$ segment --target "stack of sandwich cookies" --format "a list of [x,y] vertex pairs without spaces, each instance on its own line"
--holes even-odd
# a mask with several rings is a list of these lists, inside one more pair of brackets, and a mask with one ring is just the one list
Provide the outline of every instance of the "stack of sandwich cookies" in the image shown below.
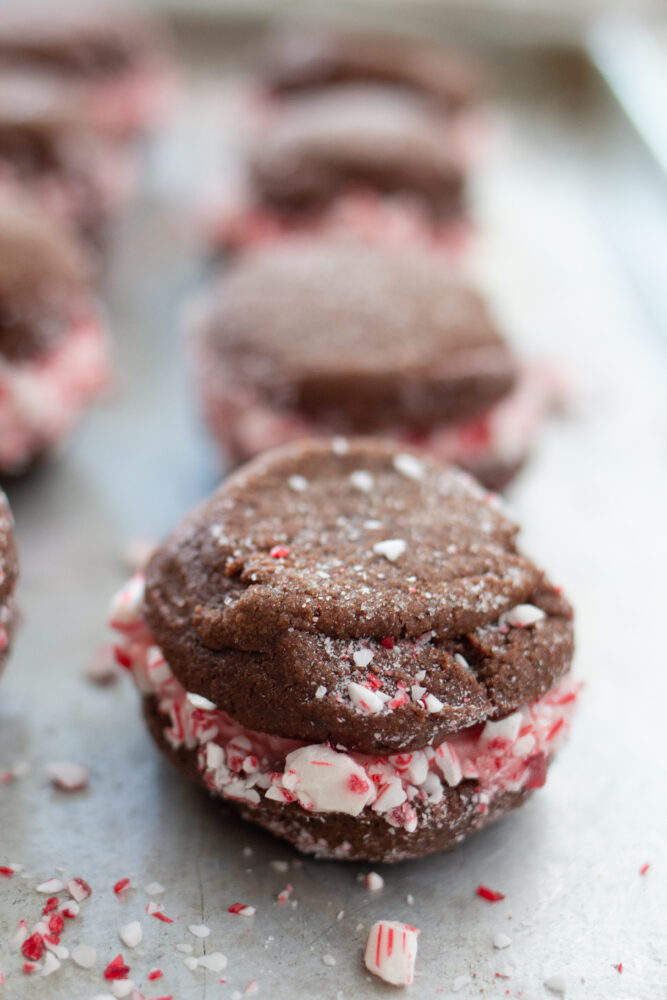
[[57,17],[34,10],[14,10],[5,12],[0,25],[0,65],[22,69],[30,73],[48,73],[58,83],[67,85],[74,94],[81,117],[94,129],[114,137],[128,138],[151,125],[164,106],[171,90],[171,76],[165,56],[166,45],[160,29],[149,20],[117,12],[107,14],[92,8],[59,10]]
[[0,199],[0,474],[18,474],[61,443],[90,403],[106,385],[109,379],[108,342],[98,304],[91,291],[89,270],[79,248],[67,233],[24,203]]
[[410,92],[366,84],[345,84],[294,98],[264,122],[249,152],[247,189],[216,224],[212,238],[228,249],[242,249],[289,237],[351,232],[371,243],[424,243],[449,253],[458,252],[461,246],[466,162],[454,128],[444,118]]
[[105,247],[111,218],[126,196],[130,185],[131,166],[126,155],[117,143],[102,138],[87,127],[80,91],[57,76],[21,69],[0,67],[0,190],[12,198],[17,193],[33,199],[40,210],[72,230],[97,257]]
[[316,244],[266,248],[247,253],[233,263],[221,277],[198,324],[194,339],[194,357],[206,419],[227,460],[240,461],[301,436],[371,434],[410,444],[465,467],[493,489],[503,488],[524,462],[548,408],[548,394],[532,391],[532,380],[521,371],[479,295],[458,278],[443,272],[442,263],[423,249],[370,248],[343,241],[321,240]]
[[536,567],[515,549],[517,529],[487,493],[454,468],[374,440],[305,442],[264,455],[230,477],[215,495],[189,516],[117,598],[111,619],[119,634],[118,658],[133,674],[144,699],[145,714],[157,745],[194,779],[237,807],[241,814],[316,856],[389,861],[418,856],[452,845],[520,803],[545,780],[547,767],[567,730],[577,688],[569,678],[573,643],[570,605]]
[[14,593],[18,572],[18,564],[16,547],[14,541],[12,516],[4,494],[0,491],[0,675],[4,668],[10,645],[15,625],[16,613],[14,602]]

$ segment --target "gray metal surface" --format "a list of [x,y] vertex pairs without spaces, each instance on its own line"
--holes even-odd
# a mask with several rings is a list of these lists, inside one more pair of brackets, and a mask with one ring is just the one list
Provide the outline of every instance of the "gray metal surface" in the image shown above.
[[[502,77],[497,148],[476,182],[476,210],[484,231],[474,265],[518,345],[532,356],[550,357],[569,368],[579,391],[575,414],[552,425],[510,499],[525,527],[524,544],[565,586],[577,607],[578,671],[587,684],[570,742],[551,772],[547,786],[523,809],[449,854],[382,870],[384,889],[371,894],[357,878],[367,867],[302,861],[287,847],[220,810],[172,771],[151,746],[129,681],[102,690],[81,677],[101,640],[109,596],[123,578],[122,551],[134,538],[161,535],[216,482],[215,466],[197,422],[178,339],[182,301],[200,277],[193,243],[180,212],[214,161],[213,127],[219,122],[217,94],[203,70],[189,77],[187,92],[170,127],[148,151],[145,193],[121,226],[110,300],[120,384],[118,396],[96,411],[60,461],[10,489],[22,557],[21,603],[25,620],[0,691],[0,772],[17,760],[30,763],[28,775],[0,789],[0,864],[25,864],[26,872],[0,881],[0,968],[6,976],[3,997],[89,1000],[108,989],[101,970],[121,950],[146,997],[231,997],[256,979],[260,996],[274,999],[385,997],[392,989],[365,975],[360,958],[367,928],[380,917],[406,920],[422,929],[413,997],[451,996],[459,976],[457,997],[546,999],[545,977],[563,973],[573,1000],[654,1000],[667,994],[664,923],[666,848],[664,721],[667,687],[664,646],[667,483],[667,411],[664,350],[606,235],[605,220],[641,174],[613,178],[600,151],[617,126],[614,110],[594,88],[570,100],[556,79],[530,66]],[[98,950],[96,968],[84,972],[69,961],[46,981],[25,976],[7,941],[20,917],[34,923],[43,902],[34,886],[62,869],[89,882],[94,892],[63,936],[64,945],[91,944]],[[92,770],[89,789],[69,796],[50,788],[45,767],[52,760],[84,761]],[[189,971],[177,943],[228,956],[224,972]],[[155,879],[167,888],[160,900],[174,925],[146,916],[144,886]],[[145,940],[134,952],[121,945],[117,929],[134,918],[142,922]],[[490,905],[474,896],[480,882],[506,893],[505,901]],[[257,907],[249,921],[227,913],[236,900]],[[121,902],[111,888],[124,875],[135,885]],[[511,947],[498,952],[491,942],[499,930],[512,937]],[[203,943],[187,929],[202,922],[212,929]],[[275,899],[289,881],[296,906]],[[163,979],[147,982],[152,967],[163,969]],[[270,866],[276,860],[290,863],[287,873]]]

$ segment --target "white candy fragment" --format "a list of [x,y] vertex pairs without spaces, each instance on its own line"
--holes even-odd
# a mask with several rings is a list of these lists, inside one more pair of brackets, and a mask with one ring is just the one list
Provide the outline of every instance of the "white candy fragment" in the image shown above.
[[523,719],[521,711],[517,711],[503,719],[496,721],[489,721],[485,725],[480,738],[481,742],[489,742],[495,740],[502,740],[510,743],[514,743],[520,731]]
[[123,943],[130,948],[134,948],[140,944],[143,938],[143,933],[141,925],[138,921],[133,921],[120,928],[119,935]]
[[315,692],[315,698],[318,700],[322,700],[325,696],[327,692],[327,688],[323,685],[319,685]]
[[428,713],[433,714],[440,712],[444,706],[444,703],[431,693],[428,693],[423,700]]
[[371,715],[380,713],[384,706],[384,701],[378,693],[355,682],[350,682],[348,685],[348,694],[354,706],[361,711]]
[[349,451],[349,441],[344,437],[338,436],[333,438],[332,443],[332,449],[335,454],[339,456],[346,455]]
[[223,970],[227,965],[227,957],[222,953],[218,952],[214,952],[210,954],[201,956],[198,960],[198,965],[212,972],[218,972]]
[[92,968],[96,962],[96,948],[86,945],[77,945],[72,949],[71,956],[75,964],[81,968],[88,969]]
[[43,894],[53,895],[63,890],[64,886],[63,882],[55,878],[51,878],[36,887],[36,891]]
[[394,457],[393,464],[396,470],[408,479],[419,480],[423,478],[425,473],[425,469],[423,463],[413,455],[408,453],[401,453]]
[[336,965],[336,960],[333,956],[329,954],[322,955],[322,961],[324,965],[332,967]]
[[304,477],[298,474],[295,474],[288,477],[288,487],[295,492],[302,492],[306,490],[308,486],[308,480]]
[[508,947],[512,944],[512,939],[506,934],[502,932],[499,932],[494,935],[493,942],[494,947],[498,949],[503,949]]
[[199,938],[205,938],[209,936],[211,932],[209,927],[205,925],[201,924],[202,925],[189,925],[188,930],[189,928],[190,933]]
[[546,615],[542,609],[530,604],[522,604],[515,607],[501,615],[500,620],[500,625],[507,625],[520,628],[531,626],[544,619]]
[[60,960],[53,954],[48,950],[45,955],[40,975],[44,977],[48,976],[57,971],[61,966]]
[[112,601],[110,617],[113,625],[128,625],[138,621],[140,609],[143,603],[145,588],[145,580],[142,573],[136,573],[128,582],[115,596]]
[[375,796],[375,790],[362,767],[345,754],[338,753],[326,745],[312,745],[295,750],[287,755],[285,771],[282,781],[284,787],[295,794],[304,808],[321,812],[340,812],[355,816],[359,815],[363,809]]
[[373,551],[377,554],[383,556],[390,562],[395,562],[405,551],[407,547],[406,542],[402,539],[387,539],[374,544]]
[[154,881],[145,886],[144,891],[148,896],[159,895],[165,891],[164,887],[159,883]]
[[369,665],[374,656],[373,652],[367,648],[363,648],[355,651],[353,654],[353,660],[356,666],[363,668]]
[[349,478],[352,485],[361,492],[369,493],[373,489],[374,481],[372,475],[368,472],[364,470],[357,470],[352,472]]
[[382,889],[384,885],[384,879],[377,872],[371,872],[365,876],[365,887],[371,891],[378,891]]
[[130,996],[134,989],[135,985],[133,980],[127,979],[120,979],[122,980],[117,980],[112,983],[111,988],[113,995],[118,1000],[123,1000],[123,998]]
[[53,784],[61,790],[71,792],[77,791],[87,787],[89,780],[89,771],[85,766],[77,763],[65,762],[53,762],[47,766],[47,772]]
[[76,903],[80,903],[91,895],[91,890],[87,883],[85,883],[81,878],[73,878],[68,882],[66,887],[69,894]]
[[567,988],[567,984],[565,975],[561,973],[549,977],[544,981],[544,985],[553,992],[561,995],[565,995]]
[[395,921],[377,921],[370,929],[366,945],[364,957],[366,968],[372,973],[385,981],[395,985],[408,985],[413,982],[415,962],[417,955],[417,939],[419,930],[410,925]]
[[437,747],[435,754],[435,761],[436,765],[444,776],[445,780],[450,787],[456,787],[461,781],[463,776],[460,762],[457,752],[446,742]]

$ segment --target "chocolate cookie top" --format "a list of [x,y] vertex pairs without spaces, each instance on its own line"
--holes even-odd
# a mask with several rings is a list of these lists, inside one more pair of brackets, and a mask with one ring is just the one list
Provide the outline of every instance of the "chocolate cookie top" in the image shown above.
[[82,309],[89,301],[89,272],[80,250],[68,233],[32,208],[13,197],[0,197],[0,360],[21,361],[37,356],[58,340],[81,314]]
[[342,85],[311,96],[304,96],[291,100],[257,140],[250,156],[250,172],[255,196],[259,202],[285,212],[311,212],[325,207],[341,193],[353,189],[370,189],[385,194],[406,193],[424,202],[435,216],[442,217],[460,210],[463,190],[463,169],[454,149],[447,123],[411,94],[370,86]]
[[[570,664],[573,644],[569,605],[515,547],[517,527],[470,478],[448,466],[373,440],[305,442],[266,454],[231,476],[211,499],[193,512],[155,554],[147,567],[145,619],[174,671],[188,691],[203,695],[248,727],[297,739],[334,741],[363,751],[422,746],[433,738],[511,711],[547,691]],[[530,606],[531,627],[515,628],[513,609]]]
[[389,35],[362,34],[352,35],[313,30],[292,30],[275,35],[264,44],[259,64],[259,72],[267,88],[276,93],[296,93],[313,90],[344,82],[371,82],[396,85],[424,95],[453,110],[468,104],[478,96],[480,88],[479,74],[468,58],[452,51]]
[[439,258],[420,249],[370,248],[338,241],[270,248],[246,254],[228,269],[221,279],[201,328],[207,364],[215,363],[214,378],[251,388],[273,406],[292,408],[327,422],[333,429],[358,433],[398,424],[428,426],[437,421],[462,420],[487,408],[512,388],[517,367],[478,294],[454,277],[447,275]]
[[76,9],[59,10],[56,17],[37,11],[15,10],[4,13],[0,24],[0,54],[4,61],[30,65],[70,75],[76,78],[92,78],[114,74],[142,62],[152,49],[153,25],[137,17],[102,11],[83,6]]

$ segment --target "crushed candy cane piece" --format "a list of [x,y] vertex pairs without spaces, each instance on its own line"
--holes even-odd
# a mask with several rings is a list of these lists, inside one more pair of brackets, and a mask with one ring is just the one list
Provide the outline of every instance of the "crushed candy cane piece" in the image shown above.
[[143,938],[143,933],[141,925],[138,921],[133,921],[120,928],[119,935],[123,943],[130,948],[135,948],[140,944]]
[[500,616],[500,625],[508,625],[513,627],[522,628],[528,627],[542,621],[546,616],[545,612],[541,609],[531,604],[522,604],[514,607]]
[[97,956],[95,947],[86,945],[77,945],[72,949],[71,956],[75,964],[82,968],[87,969],[91,968],[95,965]]
[[512,939],[506,934],[502,932],[499,932],[494,935],[493,942],[494,947],[498,949],[503,949],[509,947],[512,943]]
[[130,969],[124,962],[122,955],[118,954],[113,960],[109,962],[103,972],[104,978],[109,980],[126,979]]
[[551,976],[544,980],[544,985],[551,991],[561,995],[565,995],[567,988],[567,983],[565,975],[560,973]]
[[371,872],[365,876],[365,887],[371,891],[380,891],[384,886],[384,879],[377,872]]
[[218,972],[223,970],[227,965],[227,958],[222,952],[214,952],[209,954],[200,956],[197,961],[199,966],[213,972]]
[[128,876],[120,879],[115,883],[113,887],[113,891],[116,895],[120,895],[126,892],[131,885],[131,880]]
[[154,881],[150,883],[144,887],[144,891],[147,895],[152,896],[162,894],[165,890],[164,886],[159,883]]
[[347,688],[350,699],[355,707],[361,711],[371,715],[380,713],[384,706],[384,699],[374,691],[366,687],[355,682],[349,682]]
[[239,902],[236,902],[227,908],[229,913],[246,917],[252,917],[256,912],[256,908]]
[[36,887],[36,891],[50,896],[63,890],[64,889],[64,885],[62,881],[55,878],[50,878]]
[[200,938],[205,938],[209,936],[211,932],[209,927],[205,925],[202,924],[198,925],[189,925],[188,929],[193,936]]
[[92,890],[88,883],[81,878],[77,877],[72,879],[68,882],[66,887],[68,892],[72,899],[79,903],[91,895]]
[[395,456],[393,460],[394,468],[405,477],[412,480],[419,480],[423,478],[425,473],[425,469],[423,464],[418,458],[411,454],[407,453],[402,453]]
[[396,562],[400,556],[404,553],[407,547],[405,540],[401,539],[388,539],[375,543],[372,548],[374,552],[379,555],[384,556],[389,562]]
[[415,962],[417,955],[417,941],[419,930],[413,926],[396,921],[377,921],[371,927],[365,948],[364,959],[366,967],[370,972],[387,982],[397,985],[408,985],[413,982]]
[[477,886],[476,894],[489,902],[496,902],[506,899],[505,895],[501,892],[495,891],[481,884]]
[[324,954],[322,957],[323,964],[327,966],[332,967],[336,965],[336,959],[330,954]]

